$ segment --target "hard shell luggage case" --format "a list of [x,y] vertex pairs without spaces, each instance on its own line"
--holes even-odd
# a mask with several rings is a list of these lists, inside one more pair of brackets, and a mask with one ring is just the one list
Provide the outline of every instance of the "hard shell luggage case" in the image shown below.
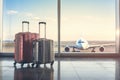
[[[33,48],[32,44],[33,40],[35,40],[39,38],[39,34],[34,33],[30,33],[29,30],[29,22],[25,21],[23,21],[22,24],[22,32],[16,34],[15,37],[15,50],[14,57],[15,63],[14,61],[14,66],[16,66],[16,63],[20,63],[22,68],[25,62],[26,63],[32,63],[33,59],[33,55],[32,51],[33,53],[32,49],[33,51],[32,47]],[[28,25],[28,32],[23,32],[23,27],[24,23],[27,23]]]
[[39,68],[15,68],[14,71],[14,80],[54,80],[54,70],[51,66],[50,68],[46,67],[41,67]]
[[45,22],[39,22],[39,35],[40,33],[40,24],[44,24],[45,25],[45,29],[44,33],[45,31],[44,36],[45,38],[41,38],[37,40],[34,40],[33,43],[33,62],[32,66],[34,66],[35,63],[37,68],[38,67],[40,63],[41,64],[51,63],[51,67],[53,65],[54,61],[54,54],[53,50],[54,52],[53,47],[53,40],[49,39],[46,39],[46,24]]

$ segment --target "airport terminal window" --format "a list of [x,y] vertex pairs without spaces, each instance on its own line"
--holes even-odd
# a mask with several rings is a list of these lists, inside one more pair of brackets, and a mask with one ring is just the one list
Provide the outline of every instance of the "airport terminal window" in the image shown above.
[[[116,17],[120,16],[115,14],[117,8],[116,7],[115,1],[120,1],[118,0],[70,0],[69,2],[66,0],[57,0],[53,1],[45,0],[47,1],[41,0],[31,0],[28,2],[25,0],[3,0],[3,24],[1,28],[0,26],[0,36],[1,34],[0,40],[0,44],[2,44],[2,48],[0,45],[0,52],[14,52],[14,45],[13,43],[14,39],[14,35],[20,31],[22,31],[21,27],[22,25],[21,23],[23,20],[30,21],[30,31],[33,32],[38,32],[38,22],[41,21],[46,21],[47,23],[47,38],[53,39],[55,43],[54,44],[54,50],[56,54],[59,50],[59,43],[57,37],[60,37],[61,48],[61,53],[68,53],[72,51],[72,52],[89,53],[98,53],[100,52],[98,48],[91,47],[94,46],[99,45],[101,51],[103,50],[102,48],[103,46],[105,50],[101,53],[117,53],[116,51],[116,40],[118,44],[119,43],[119,34],[116,38],[116,33],[120,34],[119,33],[119,19],[117,19],[117,25],[116,24]],[[61,1],[61,14],[60,19],[61,17],[60,28],[60,36],[58,34],[57,29],[59,29],[57,21],[57,16],[58,18],[57,11],[57,5],[58,7],[57,1]],[[80,50],[75,48],[81,47],[80,42],[87,44],[90,44],[91,49],[85,50]],[[90,46],[84,45],[84,47],[88,47]],[[117,31],[116,30],[116,25],[117,26],[118,31]],[[27,31],[27,29],[25,26],[25,31]],[[36,5],[34,6],[30,6],[34,4]],[[43,35],[40,36],[43,37]],[[39,3],[36,2],[38,1]],[[75,44],[77,43],[78,45]]]
[[[38,31],[38,23],[39,21],[43,21],[47,23],[46,28],[46,33],[47,31],[46,35],[48,39],[50,39],[54,40],[55,44],[54,51],[58,52],[57,51],[56,47],[57,41],[57,12],[56,14],[57,10],[57,1],[55,0],[28,0],[30,1],[26,0],[3,0],[3,29],[2,33],[3,31],[2,44],[2,52],[4,52],[13,53],[14,51],[14,44],[15,34],[22,31],[22,21],[28,21],[30,22],[29,26],[29,31],[31,32],[38,33],[39,29]],[[43,38],[43,31],[44,27],[41,27],[41,32],[40,37]],[[27,29],[27,25],[25,24],[24,30],[25,32],[28,31]]]
[[90,53],[116,53],[116,20],[115,1],[117,0],[71,0],[69,1],[65,0],[61,0],[61,53],[67,52],[67,53],[71,52]]

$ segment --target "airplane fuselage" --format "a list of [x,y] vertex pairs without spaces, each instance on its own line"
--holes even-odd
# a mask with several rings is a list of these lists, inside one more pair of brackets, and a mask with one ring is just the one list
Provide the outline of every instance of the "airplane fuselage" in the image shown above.
[[87,41],[83,39],[80,39],[76,41],[76,48],[82,50],[89,48],[89,46],[88,41]]

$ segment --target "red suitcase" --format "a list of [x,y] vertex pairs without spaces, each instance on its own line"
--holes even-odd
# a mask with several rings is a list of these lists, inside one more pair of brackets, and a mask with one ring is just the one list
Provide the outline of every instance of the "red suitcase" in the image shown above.
[[[23,21],[22,24],[22,32],[16,34],[15,37],[15,50],[14,57],[15,63],[14,61],[14,66],[16,66],[16,63],[20,63],[22,68],[25,62],[26,63],[32,63],[33,59],[33,52],[32,54],[33,50],[32,52],[33,48],[32,50],[33,45],[32,47],[32,41],[38,39],[39,38],[39,34],[34,33],[30,33],[29,30],[29,22],[25,21]],[[23,27],[24,23],[27,23],[28,25],[28,32],[23,32]]]

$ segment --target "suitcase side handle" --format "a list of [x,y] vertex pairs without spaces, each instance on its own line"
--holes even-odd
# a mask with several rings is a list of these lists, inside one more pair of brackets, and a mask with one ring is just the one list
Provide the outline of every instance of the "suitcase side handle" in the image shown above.
[[39,36],[40,34],[40,24],[44,24],[45,25],[44,28],[44,37],[46,40],[46,22],[39,22]]
[[28,24],[28,33],[29,31],[29,22],[27,21],[22,21],[22,33],[24,30],[24,25],[25,23]]

